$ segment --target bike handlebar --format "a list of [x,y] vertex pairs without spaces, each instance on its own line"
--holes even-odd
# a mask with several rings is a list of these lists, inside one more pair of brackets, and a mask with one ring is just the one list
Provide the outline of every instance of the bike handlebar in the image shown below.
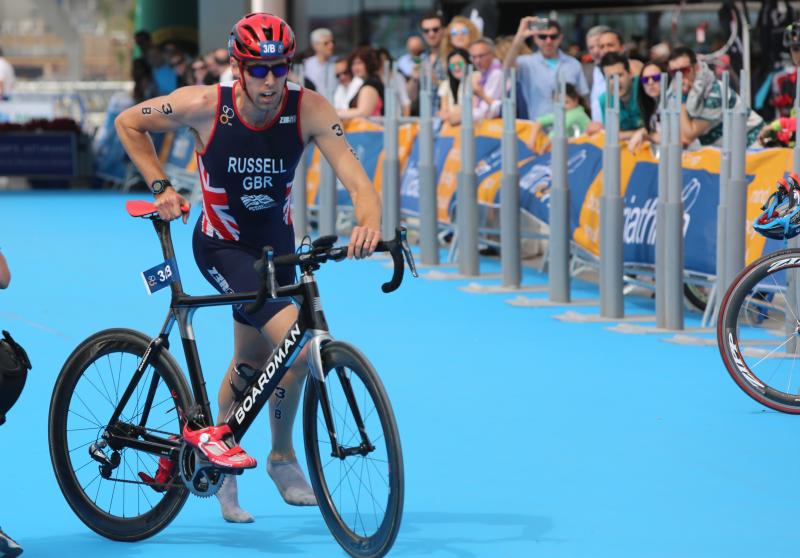
[[[348,246],[333,246],[337,236],[329,235],[318,239],[312,243],[312,251],[293,254],[274,256],[271,246],[263,247],[263,256],[254,265],[255,270],[261,275],[264,280],[257,294],[256,299],[245,307],[245,311],[251,314],[258,311],[269,298],[276,298],[283,289],[275,285],[275,267],[300,266],[304,271],[318,268],[323,263],[330,261],[341,261],[347,257]],[[392,278],[387,282],[382,284],[381,289],[384,293],[389,293],[400,287],[404,273],[404,258],[413,276],[418,277],[414,260],[407,242],[407,231],[403,226],[395,229],[395,237],[391,240],[379,241],[374,252],[389,252],[393,262],[393,271]]]

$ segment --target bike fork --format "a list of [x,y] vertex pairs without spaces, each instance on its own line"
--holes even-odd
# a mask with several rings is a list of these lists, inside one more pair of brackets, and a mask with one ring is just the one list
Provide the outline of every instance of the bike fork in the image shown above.
[[351,383],[342,368],[337,368],[336,372],[361,437],[361,443],[358,447],[348,448],[339,445],[328,394],[321,355],[322,344],[333,340],[327,333],[320,333],[312,336],[308,346],[307,360],[310,372],[313,378],[332,448],[332,456],[342,459],[350,455],[358,454],[365,455],[374,449],[367,435],[362,416],[354,395]]

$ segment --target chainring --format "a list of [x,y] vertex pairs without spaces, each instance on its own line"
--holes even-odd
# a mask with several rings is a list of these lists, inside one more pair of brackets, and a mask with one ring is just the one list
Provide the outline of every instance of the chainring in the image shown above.
[[205,498],[215,495],[222,486],[225,476],[222,471],[205,458],[199,450],[183,442],[179,454],[178,463],[179,477],[189,492],[200,497]]

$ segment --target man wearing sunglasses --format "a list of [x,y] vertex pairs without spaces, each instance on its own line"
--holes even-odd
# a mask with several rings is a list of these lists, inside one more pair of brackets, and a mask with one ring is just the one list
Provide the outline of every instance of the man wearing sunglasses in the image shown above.
[[[585,77],[580,63],[560,50],[562,35],[560,26],[556,20],[543,20],[537,17],[528,16],[521,19],[517,32],[503,62],[504,68],[512,68],[516,64],[518,71],[517,77],[528,108],[529,118],[533,120],[543,115],[554,111],[553,96],[556,90],[556,76],[560,75],[565,82],[573,84],[582,96],[587,96],[589,92]],[[517,56],[523,44],[532,36],[539,51],[531,55]]]
[[[685,146],[690,146],[696,141],[702,146],[712,145],[722,146],[722,118],[723,102],[727,102],[729,107],[733,107],[742,101],[732,87],[729,91],[729,98],[723,101],[722,82],[717,79],[713,71],[703,62],[698,60],[693,50],[687,47],[677,47],[671,52],[668,63],[669,73],[671,79],[680,72],[682,76],[681,142]],[[751,108],[747,121],[747,146],[751,145],[758,139],[758,135],[764,124],[763,119]]]
[[[202,274],[219,292],[250,292],[258,289],[259,279],[252,264],[261,257],[261,246],[272,245],[278,255],[295,251],[291,215],[291,191],[295,169],[306,144],[313,141],[331,165],[352,198],[358,224],[352,229],[347,256],[361,258],[371,255],[380,239],[380,199],[348,143],[334,108],[320,95],[287,81],[290,62],[295,52],[295,36],[284,20],[266,13],[253,13],[235,23],[228,41],[231,65],[237,69],[239,79],[214,86],[187,86],[165,97],[155,98],[125,110],[114,122],[125,149],[153,191],[159,215],[166,221],[189,216],[181,210],[190,203],[171,187],[147,133],[188,127],[194,132],[204,207],[193,233],[194,256]],[[266,469],[285,501],[293,505],[316,505],[315,497],[298,463],[292,443],[292,428],[307,367],[302,353],[269,400],[272,446]],[[238,365],[260,367],[297,318],[297,310],[292,304],[275,300],[253,315],[238,307],[233,308],[234,354],[219,391],[219,425],[223,425],[235,399],[232,387]],[[224,426],[199,429],[184,428],[183,438],[211,460],[226,467],[243,469],[256,467],[256,460],[245,452]],[[253,517],[239,506],[235,476],[228,476],[218,494],[224,519],[233,522],[253,522]],[[174,461],[161,459],[154,480],[165,483],[174,473]],[[291,284],[295,270],[284,267],[276,272],[278,284]]]

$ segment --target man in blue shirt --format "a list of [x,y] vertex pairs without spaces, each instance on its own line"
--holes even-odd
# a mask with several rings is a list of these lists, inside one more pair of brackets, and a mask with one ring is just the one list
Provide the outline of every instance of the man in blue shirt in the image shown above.
[[[607,85],[607,91],[601,94],[599,98],[599,105],[604,126],[606,122],[606,98],[612,89],[614,76],[618,77],[619,82],[620,108],[620,140],[628,140],[639,129],[643,127],[643,122],[637,100],[638,82],[638,76],[632,75],[628,58],[623,54],[615,52],[609,52],[602,57],[600,63]],[[593,122],[587,130],[588,133],[594,133],[602,129],[598,122]]]
[[[557,74],[568,83],[572,83],[583,97],[590,92],[580,63],[574,58],[565,54],[559,47],[562,39],[561,28],[557,21],[528,16],[521,19],[518,30],[504,61],[504,68],[518,67],[518,80],[527,105],[529,118],[533,120],[554,111],[553,97],[556,90]],[[518,56],[519,51],[527,38],[534,37],[538,51],[531,55]]]

